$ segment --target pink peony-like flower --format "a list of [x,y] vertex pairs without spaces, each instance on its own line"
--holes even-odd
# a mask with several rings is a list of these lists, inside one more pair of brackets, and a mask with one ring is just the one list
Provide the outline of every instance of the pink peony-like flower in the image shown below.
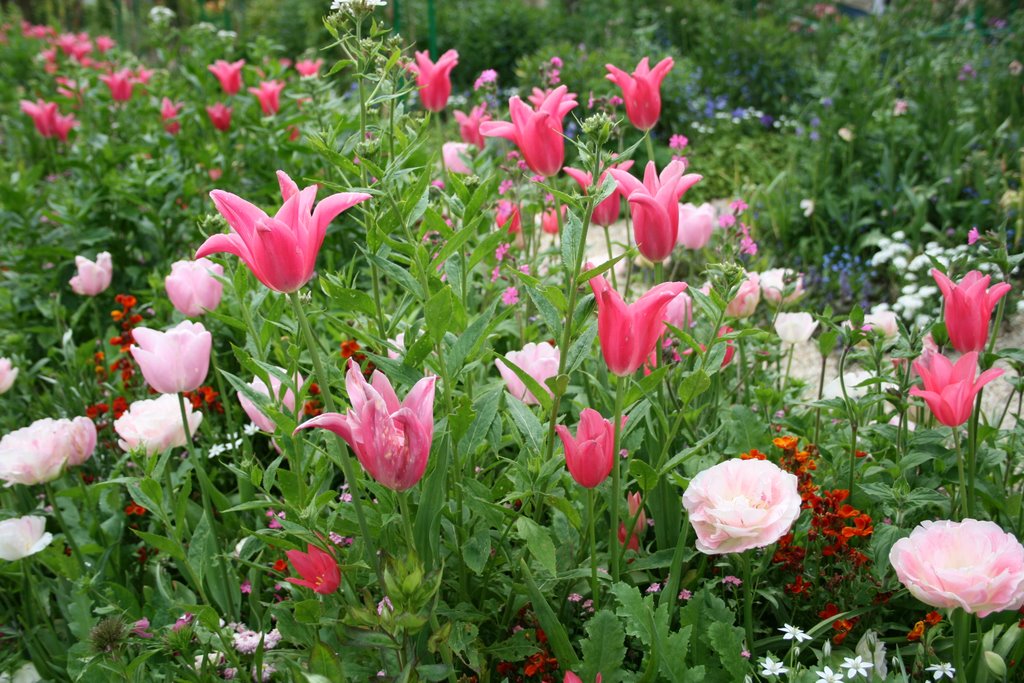
[[49,482],[57,478],[66,466],[80,465],[90,458],[96,446],[97,436],[95,425],[87,417],[77,417],[72,420],[45,418],[34,422],[29,426],[7,434],[0,441],[0,478],[9,486],[16,484],[31,485]]
[[748,272],[746,280],[741,284],[738,292],[731,302],[727,305],[726,314],[737,318],[746,318],[752,315],[756,309],[761,297],[760,276],[755,272]]
[[[271,388],[269,390],[265,382],[257,376],[248,385],[255,392],[269,397],[273,403],[280,401],[289,412],[293,412],[295,408],[295,394],[291,388],[286,388],[282,397],[282,381],[272,374],[269,375]],[[237,392],[238,398],[243,409],[253,423],[257,425],[263,432],[275,432],[275,423],[260,410],[258,406],[241,392]],[[296,374],[294,382],[297,387],[301,387],[304,381],[300,374]],[[277,368],[283,373],[283,369]]]
[[102,252],[97,255],[95,263],[82,255],[76,256],[75,261],[77,269],[76,275],[71,278],[69,282],[73,291],[77,294],[85,296],[96,296],[108,288],[112,279],[112,260],[109,252]]
[[[39,552],[48,546],[53,538],[52,534],[45,531],[45,518],[41,516],[24,516],[19,518],[8,519],[0,522],[0,559],[7,561],[16,561]],[[16,679],[21,678],[16,675]]]
[[697,535],[696,548],[704,554],[723,554],[741,552],[770,545],[787,533],[800,514],[801,499],[796,476],[783,470],[770,461],[731,459],[703,471],[694,477],[683,496],[683,506]]
[[889,558],[899,580],[917,599],[928,605],[939,608],[959,608],[983,618],[995,612],[1019,609],[1024,603],[1024,548],[1014,535],[1004,532],[995,522],[966,519],[961,522],[947,521],[925,521],[915,528],[909,537],[898,540],[891,548]]
[[[557,374],[560,360],[560,350],[547,342],[535,343],[531,342],[526,344],[520,351],[513,351],[505,354],[507,358],[534,379],[551,395],[552,393],[545,383],[548,378],[553,377]],[[498,358],[495,362],[510,394],[519,399],[527,405],[538,405],[539,401],[514,371]]]
[[[120,437],[118,444],[125,451],[141,450],[148,455],[158,454],[170,448],[186,446],[186,438],[181,417],[178,397],[172,394],[165,394],[155,399],[135,401],[123,415],[114,422],[114,429]],[[190,434],[195,434],[203,419],[202,413],[192,410],[190,402],[186,401],[185,408]]]

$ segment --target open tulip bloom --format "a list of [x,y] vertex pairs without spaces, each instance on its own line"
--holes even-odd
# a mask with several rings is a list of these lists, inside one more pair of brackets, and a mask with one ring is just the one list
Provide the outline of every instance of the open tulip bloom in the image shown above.
[[318,186],[313,185],[300,190],[286,173],[278,170],[277,175],[284,204],[272,218],[248,201],[229,192],[214,190],[210,194],[216,207],[232,230],[232,234],[220,234],[209,237],[196,253],[196,259],[215,253],[226,252],[238,256],[264,285],[276,291],[285,293],[297,291],[312,278],[317,255],[325,237],[327,225],[339,214],[357,204],[370,198],[370,194],[358,192],[335,193],[322,200],[313,208]]
[[976,378],[978,353],[972,352],[963,355],[955,364],[944,356],[936,353],[926,352],[912,365],[925,384],[923,390],[915,386],[910,389],[910,394],[924,399],[939,422],[950,427],[957,427],[967,422],[971,415],[975,397],[984,386],[1004,373],[1002,369],[994,368],[987,370]]
[[956,284],[947,276],[936,269],[932,269],[931,273],[942,293],[945,301],[945,320],[950,342],[957,351],[964,353],[983,350],[988,339],[990,322],[993,311],[999,300],[1011,289],[1011,284],[1001,283],[989,288],[990,276],[984,276],[978,271],[970,271]]
[[340,570],[336,559],[329,553],[309,543],[305,553],[299,550],[290,550],[286,552],[289,562],[301,578],[289,577],[285,580],[293,584],[306,587],[320,594],[331,594],[338,590],[341,580]]
[[527,164],[535,172],[546,177],[556,176],[563,164],[564,158],[563,117],[577,105],[574,94],[570,94],[564,84],[551,92],[535,110],[518,97],[511,98],[508,105],[512,122],[494,121],[480,123],[480,133],[486,137],[500,137],[510,140],[517,145]]
[[643,183],[625,170],[613,168],[608,171],[618,183],[631,208],[634,224],[635,238],[639,252],[649,260],[659,262],[665,260],[677,244],[679,219],[679,200],[687,190],[703,178],[698,174],[685,174],[685,165],[678,161],[670,162],[659,175],[653,161],[646,166]]
[[610,73],[605,77],[622,89],[627,115],[631,123],[640,130],[647,131],[656,125],[660,116],[661,106],[660,86],[665,76],[670,72],[674,65],[673,58],[667,57],[659,62],[652,70],[649,66],[649,59],[645,56],[638,64],[635,70],[630,74],[611,64],[606,64],[606,68]]

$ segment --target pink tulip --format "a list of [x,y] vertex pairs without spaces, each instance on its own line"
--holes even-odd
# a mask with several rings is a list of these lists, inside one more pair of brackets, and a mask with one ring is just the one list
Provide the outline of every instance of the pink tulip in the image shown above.
[[[140,451],[150,455],[160,454],[170,448],[178,448],[186,445],[186,435],[180,412],[179,398],[171,394],[164,394],[155,399],[139,400],[132,403],[127,411],[114,422],[114,428],[119,437],[118,445],[126,452]],[[195,435],[203,420],[203,413],[193,410],[191,402],[185,401],[185,411],[190,435]]]
[[98,78],[109,88],[112,97],[114,101],[124,102],[131,99],[133,87],[135,82],[134,75],[131,69],[126,68],[118,71],[102,75]]
[[545,210],[541,218],[541,226],[544,233],[555,235],[559,234],[559,225],[565,223],[567,206],[562,205],[560,210],[562,221],[559,220],[558,212],[555,207],[551,207]]
[[470,157],[470,146],[468,143],[452,142],[443,143],[442,150],[443,161],[448,172],[463,174],[467,175],[473,173],[464,159]]
[[53,120],[53,135],[62,142],[66,142],[69,134],[70,130],[78,126],[78,121],[72,114],[66,115],[62,115],[58,113]]
[[669,302],[665,309],[664,318],[664,322],[673,326],[681,330],[686,331],[692,326],[693,318],[693,313],[692,298],[684,291],[679,293],[676,297]]
[[542,89],[538,87],[533,87],[531,93],[527,98],[527,100],[535,109],[540,108],[546,99],[553,91],[553,89]]
[[219,305],[224,285],[214,276],[223,276],[223,267],[204,258],[193,261],[178,261],[172,264],[172,272],[165,279],[165,288],[169,298],[176,309],[187,317],[196,317],[215,309]]
[[77,294],[87,296],[96,296],[108,288],[112,279],[112,262],[110,252],[102,252],[97,255],[96,261],[94,262],[80,255],[75,258],[77,274],[71,278],[69,282],[73,291]]
[[637,518],[627,539],[627,531],[625,523],[620,522],[618,533],[618,537],[620,544],[625,546],[629,549],[635,551],[639,551],[639,540],[645,533],[647,526],[647,518],[642,507],[642,499],[639,492],[627,495],[627,499],[629,514],[628,519]]
[[19,373],[19,369],[13,366],[12,361],[7,358],[0,358],[0,396],[11,389]]
[[[48,546],[53,540],[52,534],[45,531],[46,519],[41,516],[24,516],[17,518],[6,519],[0,523],[0,559],[11,562],[36,554]],[[19,674],[15,674],[14,680],[23,680]],[[30,680],[36,680],[39,676],[31,676]]]
[[57,114],[57,103],[38,100],[34,103],[26,100],[21,100],[20,105],[21,111],[31,117],[38,133],[46,139],[55,135],[53,128],[54,122],[54,118]]
[[760,276],[755,272],[748,272],[746,280],[742,283],[736,295],[726,308],[726,315],[738,318],[747,318],[753,314],[760,300],[761,295]]
[[[585,488],[594,488],[604,481],[610,473],[614,463],[614,427],[612,421],[604,418],[595,410],[586,407],[580,414],[580,419],[575,439],[565,426],[558,424],[555,428],[564,446],[567,468],[575,481]],[[627,418],[622,417],[623,427]]]
[[[608,197],[600,202],[593,210],[592,222],[597,225],[607,227],[618,221],[620,213],[622,193],[621,188],[616,187],[615,191]],[[593,183],[592,173],[571,167],[565,167],[563,171],[577,182],[583,192],[587,194]],[[634,160],[628,160],[623,162],[615,164],[610,167],[624,172],[631,168]],[[598,187],[602,186],[608,174],[608,169],[602,172],[599,180]]]
[[232,108],[222,103],[218,103],[206,107],[207,114],[211,122],[217,129],[225,132],[230,130],[233,110]]
[[662,81],[674,65],[673,58],[667,57],[650,70],[648,58],[644,57],[639,63],[633,73],[629,74],[611,64],[605,64],[610,73],[605,77],[620,87],[623,93],[628,118],[633,125],[642,131],[648,131],[657,124],[661,109],[661,100],[660,89]]
[[957,284],[937,269],[932,269],[931,273],[942,293],[945,301],[945,319],[948,335],[952,346],[961,353],[983,350],[988,339],[991,316],[998,301],[1012,288],[1009,283],[1001,283],[989,288],[990,276],[984,275],[977,271],[970,271]]
[[685,166],[682,162],[673,161],[665,167],[659,176],[655,164],[652,160],[647,165],[642,183],[628,172],[620,169],[610,169],[609,172],[618,183],[632,210],[636,243],[641,254],[651,261],[661,262],[670,255],[677,242],[679,219],[678,200],[693,185],[701,180],[702,176],[695,174],[684,174]]
[[242,86],[242,70],[245,64],[245,60],[241,60],[231,63],[221,60],[216,60],[213,65],[208,65],[208,70],[216,76],[224,92],[229,95],[234,95],[238,93]]
[[142,85],[147,85],[151,79],[155,72],[155,71],[141,67],[139,67],[135,72],[132,78],[135,83]]
[[634,373],[650,356],[659,338],[665,329],[664,318],[665,309],[675,297],[686,289],[686,283],[670,282],[657,285],[641,296],[639,300],[627,306],[621,296],[602,275],[590,280],[598,308],[598,333],[603,356],[610,371],[617,375],[624,376]]
[[209,237],[196,253],[196,258],[222,252],[237,255],[264,285],[278,292],[292,292],[301,288],[312,278],[317,255],[323,242],[328,224],[340,213],[371,197],[365,193],[339,193],[328,196],[312,210],[318,187],[314,184],[301,191],[286,173],[278,170],[277,175],[284,203],[273,218],[260,209],[234,194],[219,190],[210,193],[213,202],[232,230],[232,234],[220,234]]
[[106,53],[116,45],[115,41],[108,36],[102,34],[95,39],[96,48],[101,53]]
[[433,406],[436,377],[425,377],[417,382],[401,405],[389,380],[380,371],[374,371],[370,384],[366,382],[358,365],[350,359],[346,379],[346,384],[352,409],[347,414],[325,413],[299,425],[295,431],[310,428],[325,428],[343,438],[353,450],[364,469],[381,484],[396,491],[402,491],[412,487],[421,479],[425,471],[431,447],[434,427]]
[[409,64],[409,70],[416,74],[416,82],[420,89],[420,98],[425,109],[434,112],[444,111],[452,89],[450,73],[458,63],[458,52],[454,50],[449,50],[440,57],[436,63],[432,62],[428,52],[424,51],[415,52],[415,64]]
[[[296,399],[294,392],[291,388],[285,388],[282,396],[283,383],[272,372],[269,376],[271,385],[269,389],[264,381],[257,376],[247,385],[255,392],[267,396],[274,402],[279,401],[290,412],[294,412]],[[260,410],[258,406],[240,391],[237,395],[243,409],[252,422],[264,432],[275,432],[276,424]],[[304,381],[300,374],[295,374],[294,381],[296,387],[301,387]],[[283,375],[285,370],[278,368]]]
[[285,82],[273,80],[261,82],[258,87],[247,89],[250,93],[256,96],[260,104],[264,116],[273,116],[279,111],[280,105],[280,93],[285,86]]
[[[506,358],[517,366],[541,385],[550,396],[553,392],[547,387],[546,380],[557,375],[560,358],[560,350],[547,342],[535,343],[529,342],[519,351],[512,351],[505,354]],[[500,359],[496,359],[495,363],[503,379],[510,394],[527,405],[538,405],[539,401],[515,372]]]
[[518,205],[511,201],[502,199],[498,203],[495,219],[497,227],[506,229],[509,234],[521,233],[521,214]]
[[502,137],[515,143],[519,148],[528,166],[535,172],[546,177],[556,176],[564,161],[564,145],[562,120],[567,113],[577,106],[574,95],[568,93],[567,87],[563,85],[551,92],[536,111],[515,96],[509,102],[511,122],[499,121],[489,121],[481,124],[480,131],[484,137]]
[[766,301],[774,305],[794,303],[805,293],[803,286],[803,274],[784,268],[777,268],[764,271],[759,276],[759,281],[763,297]]
[[184,321],[166,332],[140,327],[133,329],[134,344],[130,347],[131,354],[139,366],[147,383],[159,393],[168,394],[196,390],[201,386],[208,373],[212,344],[212,336],[201,323]]
[[482,103],[472,109],[468,115],[458,110],[454,111],[454,116],[459,126],[460,131],[460,135],[464,142],[475,145],[480,149],[485,148],[485,141],[483,136],[480,131],[481,124],[491,120],[490,115],[486,114],[487,103]]
[[316,77],[323,64],[323,60],[321,59],[312,60],[304,59],[305,60],[300,60],[295,63],[295,70],[304,78]]
[[88,460],[95,450],[97,435],[95,426],[91,420],[85,417],[77,417],[72,420],[45,418],[34,422],[28,426],[5,435],[0,441],[0,480],[5,481],[8,487],[15,484],[30,485],[50,482],[58,477],[66,466],[77,466]]
[[978,353],[973,351],[963,355],[955,364],[944,356],[937,353],[926,352],[913,364],[913,368],[922,379],[924,386],[923,390],[915,386],[910,389],[910,395],[924,399],[938,421],[947,426],[956,427],[965,423],[971,416],[974,399],[983,386],[1002,375],[1005,371],[997,368],[989,369],[976,378]]
[[340,586],[341,580],[339,565],[333,555],[311,544],[307,544],[307,553],[299,550],[290,550],[286,552],[289,562],[301,578],[287,577],[286,581],[293,584],[306,587],[319,594],[331,594],[337,591]]
[[172,135],[176,135],[180,129],[180,123],[176,120],[183,106],[183,103],[176,103],[168,98],[164,97],[161,103],[161,117],[164,122],[166,131]]
[[687,249],[695,250],[703,248],[710,240],[716,221],[716,213],[714,207],[710,204],[705,203],[698,207],[691,203],[686,203],[679,206],[678,236],[677,243]]

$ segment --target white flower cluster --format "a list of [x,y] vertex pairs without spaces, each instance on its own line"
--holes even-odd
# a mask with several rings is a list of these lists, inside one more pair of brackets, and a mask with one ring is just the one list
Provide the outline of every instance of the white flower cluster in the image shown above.
[[[227,434],[228,441],[210,446],[207,454],[210,459],[240,447],[243,443],[243,439],[237,431]],[[243,432],[250,437],[258,432],[258,427],[251,422],[243,427]]]
[[386,0],[333,0],[330,7],[330,11],[347,11],[354,12],[358,10],[371,10],[376,7],[382,7],[387,5]]
[[171,9],[164,6],[158,5],[153,7],[152,7],[149,13],[149,22],[156,26],[164,26],[170,24],[177,14]]

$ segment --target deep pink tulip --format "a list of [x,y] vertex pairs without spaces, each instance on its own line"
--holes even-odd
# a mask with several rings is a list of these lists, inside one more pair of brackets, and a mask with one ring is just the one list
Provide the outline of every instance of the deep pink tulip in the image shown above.
[[160,394],[171,394],[199,389],[208,374],[212,345],[212,336],[201,323],[185,321],[165,332],[137,326],[133,331],[134,344],[129,348],[147,383]]
[[605,77],[619,86],[622,90],[628,118],[633,125],[643,131],[649,130],[657,124],[661,109],[661,100],[660,89],[662,81],[674,65],[673,58],[667,57],[650,70],[648,57],[644,57],[639,63],[633,73],[629,74],[611,64],[605,64],[610,73]]
[[459,126],[460,134],[464,142],[475,145],[482,150],[485,146],[485,141],[483,136],[480,131],[481,124],[492,119],[486,112],[487,104],[482,103],[472,109],[468,115],[463,112],[458,110],[454,111],[454,116]]
[[561,204],[561,222],[559,219],[558,213],[555,207],[550,207],[545,210],[541,218],[541,226],[544,233],[555,235],[559,234],[559,226],[565,222],[567,213],[567,207]]
[[147,85],[156,71],[140,67],[135,72],[132,78],[135,83],[142,85]]
[[358,365],[350,359],[346,379],[346,384],[352,409],[346,414],[325,413],[299,425],[296,429],[321,428],[330,430],[345,440],[353,450],[364,469],[379,483],[398,492],[412,487],[421,479],[425,471],[431,447],[434,427],[433,408],[436,376],[425,377],[417,382],[401,405],[389,380],[380,371],[374,371],[370,384],[366,382]]
[[161,103],[161,117],[164,122],[165,130],[172,135],[176,135],[180,130],[180,123],[177,118],[184,104],[180,103],[176,103],[168,98],[164,97]]
[[99,78],[109,89],[113,100],[121,102],[131,100],[133,87],[135,83],[135,78],[131,69],[126,68],[109,74],[103,74]]
[[286,552],[289,562],[301,578],[287,577],[286,581],[293,584],[306,587],[320,594],[332,594],[338,590],[341,580],[340,570],[336,559],[330,553],[308,543],[306,553],[299,550],[290,550]]
[[245,64],[245,60],[241,60],[231,63],[221,60],[216,60],[213,64],[208,66],[208,70],[215,75],[225,93],[229,95],[234,95],[238,93],[242,86],[242,70]]
[[290,292],[298,290],[312,278],[317,255],[325,237],[327,225],[342,212],[371,197],[365,193],[339,193],[328,196],[313,208],[318,186],[312,185],[300,191],[288,175],[279,169],[277,175],[284,203],[273,218],[260,209],[236,195],[217,189],[210,193],[213,202],[232,230],[232,234],[220,234],[209,237],[196,253],[196,259],[223,251],[238,256],[264,285],[278,292]]
[[232,108],[222,103],[218,103],[206,107],[207,113],[212,124],[219,130],[226,132],[230,130],[233,110]]
[[610,371],[623,377],[632,374],[647,360],[665,329],[664,318],[665,309],[675,297],[686,289],[686,283],[670,282],[657,285],[644,294],[633,304],[627,306],[620,295],[602,275],[590,280],[598,308],[598,332],[603,356]]
[[105,53],[111,49],[116,45],[115,41],[107,35],[100,35],[95,40],[96,49],[101,53]]
[[[580,413],[580,420],[575,438],[564,425],[557,425],[555,428],[564,446],[567,468],[575,481],[585,488],[594,488],[604,481],[611,471],[614,461],[614,426],[612,421],[604,418],[595,410],[587,408]],[[626,420],[624,416],[621,423],[624,427]]]
[[108,288],[112,279],[112,260],[109,252],[99,252],[94,262],[83,256],[76,256],[75,261],[77,270],[76,275],[71,278],[69,283],[73,291],[77,294],[85,296],[96,296]]
[[247,89],[250,93],[256,96],[260,104],[262,111],[265,116],[273,116],[279,111],[280,105],[280,93],[286,85],[281,81],[272,80],[261,82],[258,87]]
[[[607,227],[619,220],[622,194],[621,188],[617,188],[610,196],[600,202],[593,210],[592,222],[603,227]],[[585,194],[589,193],[589,189],[593,184],[592,173],[571,167],[565,167],[563,171],[577,182]],[[629,170],[633,164],[633,160],[628,160],[623,162],[615,164],[610,167],[624,172]],[[608,169],[601,173],[598,188],[603,184],[608,174]]]
[[70,130],[78,126],[79,123],[73,114],[64,115],[57,113],[53,120],[53,133],[56,138],[62,142],[66,142],[69,134]]
[[651,161],[646,166],[643,183],[626,171],[610,168],[609,172],[616,181],[629,202],[634,223],[635,239],[640,253],[650,261],[661,262],[669,256],[677,243],[679,218],[678,200],[687,190],[703,178],[697,174],[684,174],[685,164],[679,161],[672,161],[664,168],[659,176],[655,163]]
[[548,178],[558,173],[564,161],[564,144],[562,118],[577,105],[574,94],[570,94],[564,84],[551,92],[536,111],[517,97],[511,98],[509,105],[512,122],[498,121],[483,122],[480,127],[481,134],[486,137],[502,137],[515,143],[519,148],[528,166],[535,172]]
[[415,63],[409,65],[409,70],[416,74],[416,82],[420,89],[420,98],[425,109],[434,112],[439,112],[445,109],[451,92],[450,73],[458,63],[458,52],[454,50],[449,50],[440,57],[436,63],[432,62],[428,52],[424,51],[415,52]]
[[323,64],[323,60],[321,59],[312,60],[304,59],[305,60],[300,60],[295,63],[295,70],[304,78],[308,78],[317,76],[319,71]]
[[988,339],[990,322],[992,313],[999,300],[1012,288],[1009,283],[1001,283],[989,288],[990,276],[983,275],[978,271],[970,271],[956,284],[938,269],[932,269],[931,273],[942,293],[945,301],[945,321],[951,344],[958,352],[982,351]]
[[55,135],[54,128],[54,120],[57,114],[58,105],[54,102],[47,102],[41,99],[34,102],[23,100],[20,101],[20,105],[21,111],[31,117],[36,128],[40,135],[45,138],[52,137]]
[[190,317],[197,317],[208,311],[216,309],[222,297],[223,285],[215,276],[223,276],[223,267],[204,258],[193,261],[178,261],[172,264],[172,271],[165,279],[165,288],[169,298],[176,309],[184,315]]
[[924,386],[923,390],[915,386],[910,389],[910,394],[924,399],[938,421],[950,427],[957,427],[965,423],[971,416],[975,396],[986,384],[1002,375],[1004,370],[996,368],[989,369],[976,378],[978,353],[973,351],[963,355],[955,364],[943,355],[936,353],[926,352],[913,364],[913,368],[922,379]]

